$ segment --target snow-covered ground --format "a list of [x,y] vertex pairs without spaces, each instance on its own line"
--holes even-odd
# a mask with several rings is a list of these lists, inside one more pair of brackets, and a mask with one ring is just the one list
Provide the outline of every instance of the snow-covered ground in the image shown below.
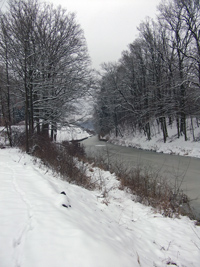
[[[89,137],[90,135],[88,132],[81,128],[75,125],[69,124],[69,126],[64,126],[59,128],[57,132],[57,140],[58,142],[76,140],[80,140]],[[6,132],[5,127],[0,126],[0,146],[2,145],[9,144],[8,138]],[[21,131],[21,132],[24,131],[24,126],[22,125],[20,126],[12,126],[14,130]]]
[[[36,160],[27,155],[20,152],[16,149],[0,149],[0,267],[56,267],[60,266],[81,267],[131,267],[135,266],[150,267],[170,266],[189,267],[199,267],[200,261],[200,227],[186,217],[172,219],[164,217],[156,213],[150,208],[134,202],[129,194],[118,189],[118,181],[108,172],[89,166],[87,172],[99,186],[100,190],[90,191],[62,180],[47,170]],[[61,206],[65,204],[68,208]],[[60,193],[64,191],[66,195]]]
[[169,136],[166,143],[163,142],[162,132],[159,126],[154,123],[154,125],[151,129],[152,135],[150,142],[144,134],[138,131],[133,133],[132,129],[128,128],[129,127],[124,127],[123,133],[123,137],[119,136],[117,138],[113,132],[107,138],[111,143],[120,145],[124,146],[128,146],[137,148],[170,154],[174,154],[178,155],[196,157],[200,158],[200,129],[195,122],[193,122],[194,132],[194,136],[196,141],[194,141],[191,122],[189,119],[187,122],[187,135],[188,139],[187,143],[184,139],[184,135],[177,139],[177,131],[175,123],[168,127],[168,134]]
[[91,135],[88,132],[81,128],[77,126],[73,125],[68,125],[70,126],[61,127],[57,132],[57,141],[59,142],[63,141],[80,140],[88,137]]

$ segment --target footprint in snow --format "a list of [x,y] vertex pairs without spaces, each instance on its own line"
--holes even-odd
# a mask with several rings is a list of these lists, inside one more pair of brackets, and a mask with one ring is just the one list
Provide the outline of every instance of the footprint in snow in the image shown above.
[[58,201],[59,206],[62,206],[66,208],[71,208],[70,200],[69,199],[64,191],[63,191],[59,194]]

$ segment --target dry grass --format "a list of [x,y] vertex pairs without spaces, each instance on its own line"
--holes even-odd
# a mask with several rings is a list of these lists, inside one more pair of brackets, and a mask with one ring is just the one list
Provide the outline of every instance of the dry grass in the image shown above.
[[184,194],[182,190],[176,190],[174,186],[170,184],[168,180],[164,179],[160,174],[155,172],[150,169],[142,169],[141,167],[137,167],[124,176],[120,177],[121,187],[123,189],[127,188],[132,194],[137,195],[137,198],[140,202],[155,208],[165,216],[171,217],[175,215],[177,216],[181,214],[184,215],[187,213],[190,217],[192,216],[190,206],[190,202],[188,197]]
[[[58,144],[51,142],[48,138],[41,135],[35,135],[32,139],[31,154],[41,160],[43,164],[49,168],[54,172],[58,173],[63,179],[68,181],[68,182],[76,184],[84,187],[88,189],[92,189],[92,185],[90,179],[86,174],[86,170],[83,164],[77,164],[77,156],[84,157],[84,152],[83,148],[76,143],[63,142],[62,144]],[[20,148],[24,149],[23,137]]]
[[[83,147],[76,142],[71,143],[67,142],[63,142],[62,144],[55,144],[45,137],[36,135],[32,141],[32,155],[40,158],[43,163],[57,173],[58,173],[66,180],[89,189],[95,189],[95,184],[91,182],[91,178],[86,175],[86,162],[93,163],[93,166],[99,167],[101,169],[108,170],[112,173],[115,173],[120,182],[120,190],[126,190],[135,196],[136,201],[138,201],[142,203],[153,207],[164,215],[170,217],[182,215],[187,215],[194,220],[194,216],[191,211],[189,198],[183,192],[180,188],[177,180],[172,186],[168,180],[164,179],[158,171],[157,172],[151,168],[143,167],[139,165],[129,170],[122,161],[111,162],[109,154],[105,157],[101,156],[92,158],[93,157],[87,157]],[[20,140],[23,145],[23,135]],[[79,163],[77,164],[78,159]]]
[[95,156],[94,158],[88,158],[89,163],[94,162],[94,166],[98,167],[105,170],[109,170],[110,172],[115,173],[120,182],[120,190],[126,190],[135,196],[136,201],[146,205],[151,206],[157,210],[165,216],[170,217],[182,215],[186,215],[194,219],[194,216],[190,207],[190,201],[186,194],[185,195],[178,185],[178,178],[172,185],[167,179],[162,177],[159,171],[157,171],[150,167],[143,167],[139,165],[133,168],[127,168],[125,164],[121,161],[110,162],[112,160],[104,158],[101,154],[99,157]]

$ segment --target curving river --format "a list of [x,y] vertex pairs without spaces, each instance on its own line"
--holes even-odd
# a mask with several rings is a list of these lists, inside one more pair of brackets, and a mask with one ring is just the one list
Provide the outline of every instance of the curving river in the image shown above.
[[190,205],[194,208],[196,216],[200,219],[200,159],[196,158],[173,155],[158,153],[155,152],[128,147],[124,147],[116,145],[101,141],[99,141],[97,135],[87,139],[82,142],[85,148],[88,155],[103,156],[110,162],[123,162],[128,169],[138,164],[155,169],[155,170],[160,172],[162,176],[171,181],[171,183],[177,183],[189,197],[192,200]]

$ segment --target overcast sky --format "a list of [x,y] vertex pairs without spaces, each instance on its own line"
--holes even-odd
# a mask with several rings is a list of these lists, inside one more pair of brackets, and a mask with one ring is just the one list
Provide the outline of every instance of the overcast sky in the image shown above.
[[[71,12],[75,12],[77,21],[81,26],[84,32],[88,47],[89,53],[93,63],[93,67],[99,69],[99,65],[104,62],[117,61],[121,56],[122,51],[127,49],[128,44],[134,41],[138,34],[137,28],[141,22],[148,16],[152,18],[156,16],[156,8],[161,0],[48,0],[45,2],[51,2],[55,5],[60,5]],[[0,4],[5,3],[7,0],[0,0]]]
[[57,5],[59,4],[64,7],[69,11],[72,11],[76,13],[76,17],[81,26],[84,31],[90,56],[94,67],[98,69],[100,64],[104,62],[117,61],[121,56],[121,52],[127,49],[128,44],[134,41],[138,34],[137,28],[141,22],[148,16],[152,18],[156,16],[156,8],[160,1],[161,0],[50,0],[47,2],[51,2]]

